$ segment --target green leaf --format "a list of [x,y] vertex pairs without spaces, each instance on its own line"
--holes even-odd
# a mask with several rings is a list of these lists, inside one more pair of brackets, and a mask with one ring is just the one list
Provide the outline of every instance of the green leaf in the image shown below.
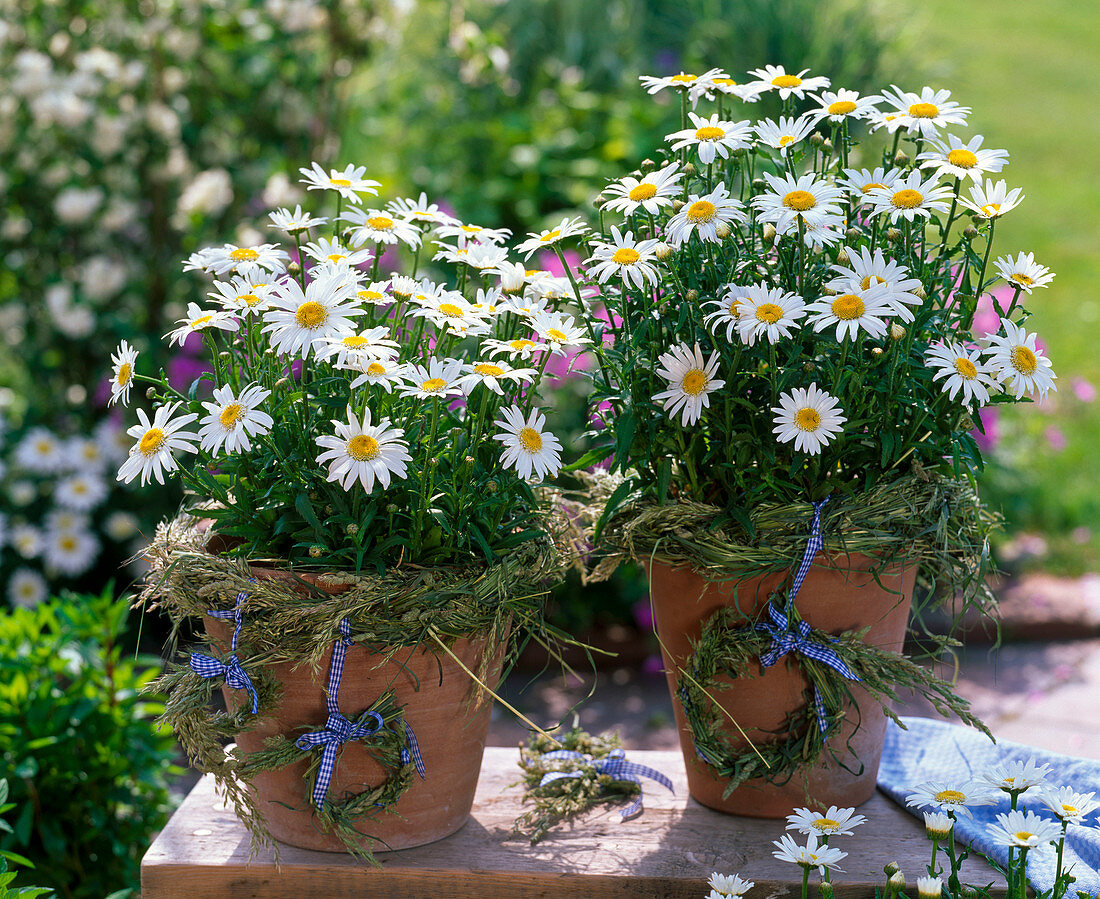
[[305,492],[298,492],[295,497],[295,507],[309,525],[313,528],[316,533],[320,533],[322,528],[312,504],[308,496]]
[[626,479],[611,495],[608,500],[606,506],[597,523],[594,532],[594,540],[598,540],[606,522],[628,498],[634,489],[635,485],[633,479]]

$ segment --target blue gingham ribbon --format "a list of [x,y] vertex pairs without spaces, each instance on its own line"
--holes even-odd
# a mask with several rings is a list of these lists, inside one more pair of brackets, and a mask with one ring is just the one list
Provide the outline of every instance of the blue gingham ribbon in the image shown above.
[[[340,637],[335,640],[326,693],[327,720],[324,729],[299,736],[295,744],[298,748],[306,750],[319,746],[323,747],[320,765],[312,794],[313,802],[319,809],[323,808],[335,766],[337,751],[343,744],[355,740],[367,739],[386,729],[383,718],[376,712],[368,711],[353,722],[340,712],[338,696],[347,650],[352,644],[349,621],[345,618],[339,624]],[[425,777],[425,768],[415,736],[407,722],[403,722],[407,747],[402,746],[401,757],[403,765],[413,760],[420,778]]]
[[204,678],[212,678],[224,675],[226,684],[233,689],[245,689],[251,699],[253,715],[258,712],[258,694],[236,653],[243,622],[243,606],[248,594],[242,591],[237,595],[234,609],[229,611],[208,610],[209,616],[221,619],[233,619],[235,623],[231,644],[231,655],[226,663],[202,653],[192,653],[189,664],[192,670]]
[[[768,668],[789,653],[795,653],[827,665],[848,680],[857,681],[861,680],[835,652],[819,640],[811,638],[812,629],[806,621],[798,620],[792,628],[790,611],[794,608],[795,599],[811,567],[814,558],[823,545],[820,517],[822,509],[830,498],[826,498],[813,504],[814,512],[810,538],[788,595],[786,607],[781,609],[774,604],[769,604],[768,613],[771,623],[761,622],[755,625],[756,630],[768,633],[772,639],[771,647],[760,657],[762,668]],[[813,704],[821,732],[825,733],[829,726],[823,699],[815,685]]]
[[[568,750],[560,750],[544,753],[541,758],[568,760],[578,762],[594,769],[597,773],[607,775],[614,780],[631,782],[638,785],[639,793],[634,802],[619,813],[624,821],[642,811],[642,776],[660,783],[674,793],[673,784],[667,776],[653,768],[627,761],[623,749],[614,749],[601,759],[593,759],[581,753]],[[546,773],[539,782],[540,787],[564,778],[578,778],[583,776],[584,771],[559,771]]]

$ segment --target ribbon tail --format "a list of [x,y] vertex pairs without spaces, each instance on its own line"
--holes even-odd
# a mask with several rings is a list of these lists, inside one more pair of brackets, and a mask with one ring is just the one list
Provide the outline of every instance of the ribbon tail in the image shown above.
[[538,785],[540,787],[561,779],[569,779],[580,778],[583,773],[578,771],[566,772],[560,772],[548,772],[543,776]]
[[325,742],[323,750],[321,760],[312,795],[313,801],[318,810],[323,810],[332,774],[334,770],[337,747],[336,742]]
[[426,779],[426,768],[421,753],[418,742],[412,729],[408,722],[403,722],[405,734],[408,745],[408,750],[403,749],[403,760],[407,763],[407,759],[404,756],[410,751],[418,774],[421,779]]
[[619,812],[622,821],[625,821],[635,816],[641,812],[643,807],[643,788],[640,778],[630,774],[625,774],[617,777],[616,779],[634,783],[638,786],[639,790],[637,795],[628,807]]

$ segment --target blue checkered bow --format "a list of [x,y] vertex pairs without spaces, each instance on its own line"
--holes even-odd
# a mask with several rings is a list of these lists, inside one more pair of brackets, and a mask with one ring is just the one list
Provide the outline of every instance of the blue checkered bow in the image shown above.
[[[660,783],[674,793],[673,785],[670,779],[662,773],[650,767],[627,761],[623,749],[613,749],[606,757],[596,760],[578,752],[567,750],[559,750],[546,753],[541,756],[546,759],[560,759],[579,762],[591,767],[600,774],[605,774],[614,780],[631,782],[639,785],[639,793],[634,802],[619,814],[624,821],[642,811],[642,776]],[[540,787],[563,778],[578,778],[584,775],[582,771],[547,772],[538,783]]]
[[[338,697],[347,649],[352,645],[349,620],[345,618],[339,624],[340,637],[335,641],[326,693],[327,720],[324,729],[299,736],[295,744],[304,751],[317,746],[323,746],[320,765],[312,794],[313,801],[319,810],[323,808],[335,766],[337,750],[345,743],[369,738],[386,729],[383,718],[376,712],[367,711],[353,723],[339,710]],[[401,758],[403,765],[412,760],[420,777],[425,778],[425,768],[415,736],[408,723],[404,722],[405,737],[409,747],[402,747]]]
[[257,692],[236,654],[239,638],[243,624],[243,606],[248,594],[242,591],[237,595],[234,609],[230,611],[208,610],[209,616],[221,619],[233,619],[235,623],[231,644],[231,655],[226,663],[201,653],[192,653],[189,664],[192,670],[204,678],[211,678],[224,675],[226,684],[233,689],[245,689],[251,699],[253,715],[257,713],[259,704]]

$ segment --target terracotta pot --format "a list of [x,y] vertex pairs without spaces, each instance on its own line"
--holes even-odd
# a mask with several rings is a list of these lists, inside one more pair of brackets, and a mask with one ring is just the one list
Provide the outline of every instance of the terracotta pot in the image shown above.
[[[357,826],[365,834],[361,844],[373,852],[410,848],[439,840],[462,828],[471,811],[490,722],[491,698],[486,697],[475,710],[466,704],[478,688],[450,655],[425,649],[400,649],[391,661],[358,643],[348,649],[339,692],[339,709],[352,720],[372,705],[387,689],[391,689],[417,739],[427,772],[424,780],[413,774],[410,786],[391,809]],[[275,839],[297,847],[334,852],[347,852],[341,839],[320,829],[304,778],[309,762],[304,758],[291,766],[258,774],[253,781],[253,794]],[[252,730],[238,735],[236,744],[247,754],[263,748],[264,739],[280,733],[293,741],[303,732],[300,728],[321,729],[327,718],[325,691],[331,663],[331,648],[323,655],[316,675],[308,663],[272,665],[270,672],[282,686],[280,704]],[[359,741],[342,745],[327,795],[335,798],[382,783],[387,775]],[[477,671],[486,651],[487,637],[456,640],[451,650],[472,671]],[[213,640],[227,652],[233,623],[208,617],[203,620]],[[230,710],[248,701],[246,692],[221,687]],[[501,658],[497,658],[485,682],[494,690],[500,681]],[[247,646],[241,661],[248,670]],[[269,572],[253,570],[260,576],[279,576]]]
[[[689,640],[698,640],[703,622],[722,606],[737,608],[746,624],[767,604],[770,594],[790,578],[786,572],[748,579],[737,584],[708,582],[690,569],[654,564],[648,569],[657,632],[663,645],[662,652],[692,796],[706,806],[726,813],[777,819],[806,804],[856,806],[873,796],[887,722],[880,706],[857,684],[851,685],[857,707],[848,711],[839,733],[833,736],[820,764],[797,774],[784,785],[772,785],[762,779],[750,780],[723,798],[727,783],[697,756],[691,732],[677,696],[677,678],[691,651]],[[915,579],[915,568],[893,567],[880,574],[881,588],[869,572],[871,560],[861,555],[842,556],[827,562],[820,553],[795,600],[800,614],[811,626],[833,634],[869,626],[866,642],[888,650],[902,650]],[[775,740],[787,715],[804,704],[804,691],[811,687],[795,656],[789,655],[754,677],[736,679],[733,689],[712,691],[712,695],[757,745]],[[734,747],[748,747],[730,722],[726,733]],[[838,754],[844,766],[830,759],[829,748]]]

